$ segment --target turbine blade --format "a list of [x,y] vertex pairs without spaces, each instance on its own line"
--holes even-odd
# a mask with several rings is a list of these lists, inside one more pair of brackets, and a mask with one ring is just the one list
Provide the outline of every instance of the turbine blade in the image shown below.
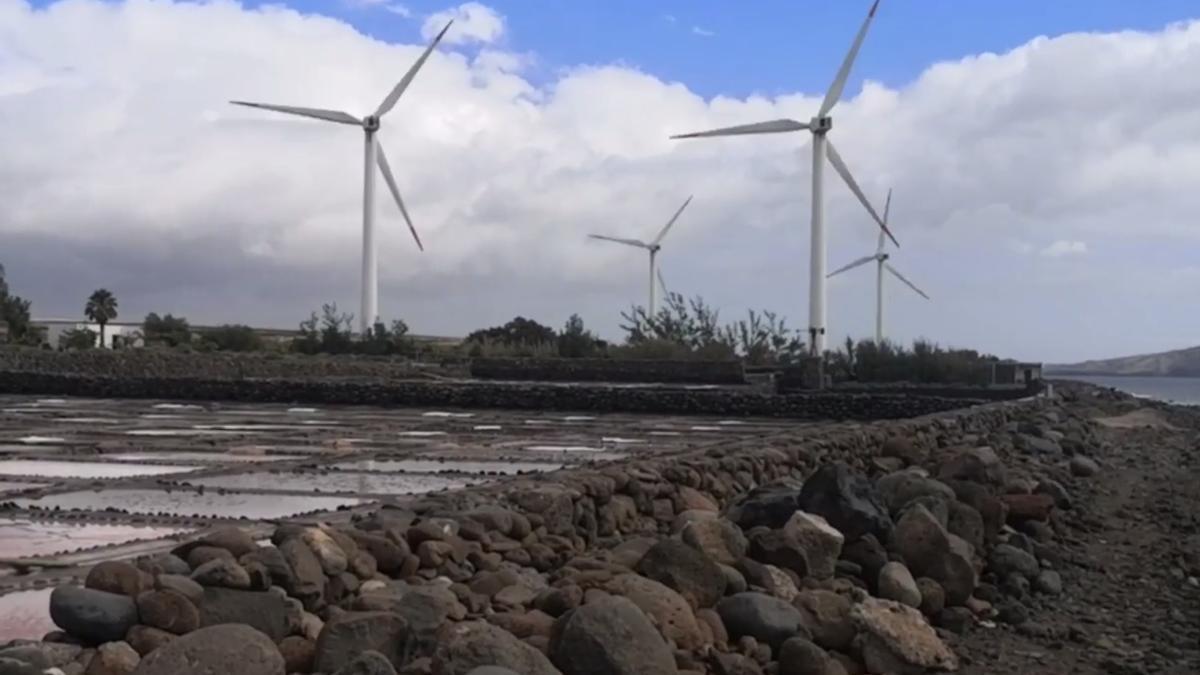
[[649,245],[641,241],[632,239],[620,238],[594,234],[587,235],[591,238],[613,242],[641,248],[649,248]]
[[386,183],[400,210],[420,251],[423,251],[423,245],[412,221],[408,213],[395,180],[385,153],[382,144],[377,144],[376,151],[377,163],[382,173]]
[[828,274],[826,278],[832,277],[836,275],[876,260],[876,256],[867,256],[856,260],[851,263],[836,270]]
[[381,117],[392,109],[402,94],[406,90],[437,45],[442,39],[453,23],[452,19],[433,40],[409,70],[381,103],[375,114],[376,117]]
[[772,121],[729,127],[706,131],[671,136],[670,139],[681,139],[741,135],[790,132],[806,130],[810,128],[809,124],[789,119],[778,119]]
[[898,243],[885,222],[878,214],[858,185],[832,142],[826,139],[827,157],[835,169],[842,177],[850,189],[870,214],[882,230],[899,248]]
[[692,200],[694,196],[689,196],[687,199],[663,228],[655,239],[651,242],[651,246],[658,245],[664,238],[668,232]]
[[[890,205],[892,194],[892,189],[889,188],[885,204],[883,218],[884,224],[889,222]],[[882,229],[880,230],[878,237],[877,253],[882,253],[885,246],[885,235]]]
[[362,126],[362,121],[347,113],[339,111],[302,107],[267,104],[234,100],[229,103],[236,105],[255,108],[318,119],[327,121],[358,126]]
[[930,299],[929,296],[901,274],[893,267],[889,264],[885,262],[884,267],[892,274],[917,293],[926,299]]
[[818,118],[825,117],[837,103],[840,99],[852,68],[877,10],[880,0],[875,0],[852,45],[836,75],[834,80],[817,114]]

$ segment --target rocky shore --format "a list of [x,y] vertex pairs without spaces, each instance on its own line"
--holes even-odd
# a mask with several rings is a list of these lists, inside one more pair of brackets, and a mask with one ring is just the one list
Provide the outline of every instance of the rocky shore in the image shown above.
[[1200,512],[1196,510],[1198,412],[1139,402],[1094,388],[1066,387],[1053,399],[998,403],[908,420],[839,426],[816,434],[785,434],[755,449],[690,453],[569,470],[427,497],[404,508],[381,508],[345,524],[280,524],[266,542],[233,527],[212,530],[162,556],[96,565],[82,587],[61,586],[51,595],[50,614],[60,630],[37,642],[0,647],[0,675],[55,673],[78,675],[282,675],[291,673],[453,675],[833,675],[926,673],[1200,673]]

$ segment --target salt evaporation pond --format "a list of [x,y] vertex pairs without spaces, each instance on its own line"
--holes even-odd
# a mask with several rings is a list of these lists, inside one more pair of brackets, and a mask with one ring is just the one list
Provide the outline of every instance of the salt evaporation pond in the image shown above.
[[155,539],[192,531],[187,528],[140,526],[107,524],[71,523],[21,518],[0,518],[0,551],[4,557],[15,558],[48,556],[60,553],[138,540]]
[[186,484],[200,486],[238,490],[251,489],[368,494],[416,494],[464,487],[481,481],[467,477],[453,478],[424,474],[388,474],[365,472],[342,472],[324,473],[286,472],[282,473],[250,473],[196,478],[185,480]]
[[452,472],[470,474],[507,474],[547,472],[563,468],[565,464],[552,462],[497,461],[449,460],[441,461],[429,459],[407,459],[405,460],[363,460],[333,464],[331,468],[350,471],[428,473]]
[[252,463],[303,459],[308,456],[300,455],[241,454],[215,452],[175,451],[152,451],[150,452],[132,452],[105,454],[104,458],[124,462],[167,461],[178,461],[212,463],[234,462],[239,463]]
[[38,487],[42,487],[46,483],[40,483],[20,481],[8,481],[0,480],[0,494],[12,492],[16,492]]
[[164,513],[169,515],[221,518],[273,519],[320,511],[333,511],[341,507],[362,504],[365,500],[352,498],[317,496],[295,496],[276,494],[218,493],[211,491],[202,494],[191,490],[154,490],[108,489],[100,491],[78,491],[52,495],[36,499],[17,499],[13,501],[23,508],[57,509],[100,511],[110,509],[148,515]]
[[30,591],[21,591],[0,596],[0,644],[12,640],[20,639],[39,640],[46,634],[57,629],[49,614],[49,600],[52,589],[43,589]]
[[172,474],[193,471],[200,467],[194,466],[162,466],[143,464],[121,463],[80,462],[45,460],[2,460],[0,464],[0,475],[21,476],[41,476],[55,478],[86,478],[91,479],[118,478]]

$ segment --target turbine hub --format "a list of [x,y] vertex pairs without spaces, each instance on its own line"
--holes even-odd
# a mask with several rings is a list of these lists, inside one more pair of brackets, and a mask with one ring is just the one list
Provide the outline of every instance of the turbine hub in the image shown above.
[[377,131],[380,127],[380,120],[376,115],[371,115],[364,118],[363,123],[364,128],[369,131]]
[[832,128],[832,118],[828,116],[822,117],[815,117],[810,120],[810,128],[813,133],[828,133]]
[[884,262],[890,258],[890,254],[882,253],[877,256],[877,258],[880,262]]

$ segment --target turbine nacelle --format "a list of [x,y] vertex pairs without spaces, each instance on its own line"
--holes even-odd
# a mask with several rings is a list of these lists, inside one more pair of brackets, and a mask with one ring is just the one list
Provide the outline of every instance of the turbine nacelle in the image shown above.
[[381,118],[375,115],[369,115],[363,119],[362,124],[365,130],[371,132],[378,131],[381,126]]
[[809,129],[813,134],[822,134],[827,133],[832,130],[833,124],[832,117],[825,115],[827,116],[814,117],[810,120]]

